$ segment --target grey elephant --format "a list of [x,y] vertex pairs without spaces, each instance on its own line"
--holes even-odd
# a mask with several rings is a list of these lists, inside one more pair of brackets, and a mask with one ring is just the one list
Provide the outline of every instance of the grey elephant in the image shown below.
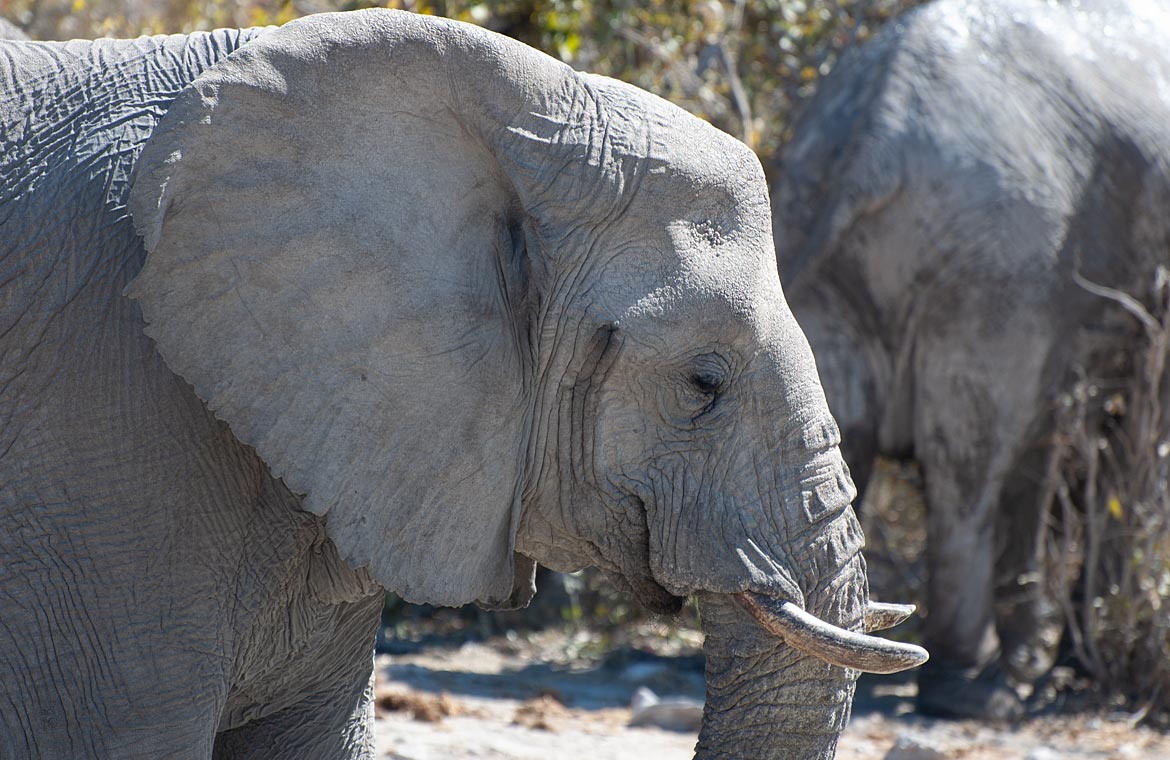
[[708,698],[698,757],[830,758],[849,711],[856,670],[890,672],[922,662],[926,652],[864,634],[894,622],[905,611],[868,604],[861,531],[849,504],[854,495],[808,346],[784,301],[777,278],[766,189],[759,161],[741,144],[636,87],[574,71],[516,42],[464,24],[384,10],[314,16],[280,28],[115,41],[1,44],[0,262],[0,757],[369,757],[372,649],[384,588],[430,604],[524,605],[537,562],[564,571],[597,565],[654,611],[677,610],[683,596],[699,593],[706,635]]
[[845,433],[845,458],[862,489],[875,453],[916,457],[922,466],[927,510],[928,611],[925,638],[933,659],[919,674],[919,707],[943,715],[1014,715],[1021,707],[1008,679],[1034,680],[1051,658],[1051,645],[1036,634],[1048,617],[1042,589],[1042,485],[1057,393],[1067,389],[1077,368],[1100,362],[1100,327],[1118,323],[1116,306],[1088,283],[1139,293],[1170,252],[1170,18],[1164,5],[1082,1],[1077,7],[1020,0],[942,0],[909,13],[842,59],[801,116],[772,191],[779,263],[792,308],[812,344],[832,411]]
[[3,18],[0,18],[0,39],[19,40],[29,40],[28,36],[24,33],[22,29]]

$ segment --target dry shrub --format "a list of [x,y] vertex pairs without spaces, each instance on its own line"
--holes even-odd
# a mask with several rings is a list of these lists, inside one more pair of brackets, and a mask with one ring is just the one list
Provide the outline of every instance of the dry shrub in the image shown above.
[[1057,407],[1057,430],[1047,472],[1047,492],[1053,520],[1048,556],[1053,565],[1053,593],[1062,608],[1074,655],[1108,695],[1124,698],[1138,717],[1164,722],[1170,714],[1170,405],[1170,272],[1159,266],[1150,292],[1138,297],[1080,280],[1082,287],[1119,305],[1136,327],[1113,354],[1125,368],[1121,382],[1108,380],[1098,363],[1095,376],[1084,372]]
[[567,709],[553,693],[543,693],[521,704],[516,710],[513,720],[513,724],[529,728],[557,732],[557,723],[568,717],[569,713]]
[[394,692],[386,691],[378,694],[375,699],[376,710],[380,714],[388,712],[408,712],[415,720],[436,723],[447,717],[459,716],[466,713],[463,705],[445,692],[436,695],[407,692]]

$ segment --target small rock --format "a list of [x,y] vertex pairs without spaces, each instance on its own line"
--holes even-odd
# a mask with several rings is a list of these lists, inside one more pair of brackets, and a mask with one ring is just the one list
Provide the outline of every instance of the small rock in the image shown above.
[[658,696],[650,689],[644,686],[636,689],[631,700],[631,709],[634,715],[636,716],[652,705],[657,704],[660,700]]
[[884,760],[947,760],[947,755],[945,751],[924,737],[906,734],[899,736],[894,745],[886,754]]
[[703,703],[686,697],[672,697],[660,698],[645,686],[636,690],[631,702],[632,714],[629,726],[650,726],[672,731],[689,732],[699,730],[702,721]]
[[1038,747],[1031,750],[1024,760],[1062,760],[1063,755],[1053,750],[1043,747]]

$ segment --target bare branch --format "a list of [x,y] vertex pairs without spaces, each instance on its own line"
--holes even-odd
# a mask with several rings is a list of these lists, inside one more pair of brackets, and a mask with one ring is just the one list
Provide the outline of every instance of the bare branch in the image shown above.
[[1074,271],[1072,275],[1075,282],[1084,289],[1096,295],[1115,301],[1136,318],[1150,331],[1158,331],[1159,323],[1139,301],[1127,293],[1116,289],[1094,283],[1086,279],[1078,272]]
[[751,106],[738,73],[735,62],[723,40],[717,43],[719,57],[729,84],[734,105],[741,124],[741,139],[748,145],[754,148],[755,139]]

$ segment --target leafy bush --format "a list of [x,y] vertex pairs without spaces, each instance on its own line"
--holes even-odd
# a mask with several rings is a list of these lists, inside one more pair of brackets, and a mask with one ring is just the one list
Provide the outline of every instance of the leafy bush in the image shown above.
[[887,19],[923,0],[765,0],[725,2],[718,0],[357,0],[41,0],[0,0],[0,11],[37,39],[188,32],[199,29],[280,24],[307,13],[379,6],[436,14],[478,24],[526,42],[578,68],[621,78],[663,96],[739,138],[758,152],[765,166],[787,137],[792,115],[845,48],[866,38]]
[[766,166],[786,138],[794,111],[812,93],[817,79],[828,72],[843,49],[864,39],[889,18],[923,0],[765,0],[726,2],[715,0],[495,0],[487,3],[468,0],[414,4],[441,14],[479,24],[524,41],[581,69],[620,78],[664,97],[744,141],[758,153]]

